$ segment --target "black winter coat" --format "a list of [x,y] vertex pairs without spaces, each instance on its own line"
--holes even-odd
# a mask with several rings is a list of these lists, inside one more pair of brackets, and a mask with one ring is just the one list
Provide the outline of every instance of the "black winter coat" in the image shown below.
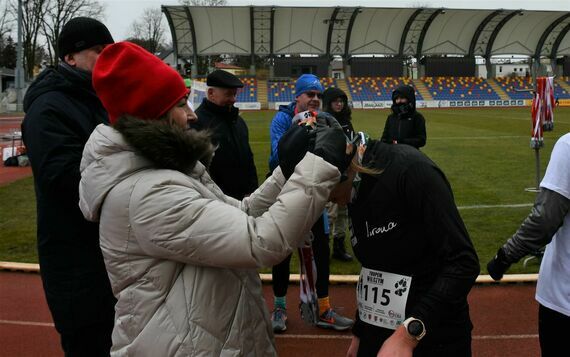
[[414,90],[411,86],[399,86],[393,93],[393,102],[398,94],[407,98],[410,104],[410,110],[406,113],[394,113],[395,103],[392,107],[393,113],[388,116],[382,136],[380,141],[391,144],[395,141],[399,144],[406,144],[418,148],[425,146],[426,142],[426,134],[425,119],[420,113],[416,111],[416,102]]
[[112,328],[115,302],[100,249],[98,224],[86,221],[78,207],[79,198],[80,164],[84,146],[91,133],[98,124],[108,122],[107,115],[100,101],[96,96],[87,73],[79,73],[69,67],[60,66],[56,69],[49,68],[42,72],[29,88],[24,99],[24,109],[26,113],[22,126],[23,138],[33,171],[37,206],[37,229],[38,251],[42,279],[47,301],[57,329],[60,333],[72,332],[81,327],[104,322]]
[[[435,344],[455,338],[470,336],[472,325],[470,320],[467,296],[480,270],[477,255],[455,204],[451,188],[443,172],[424,154],[406,145],[389,145],[373,140],[367,147],[363,160],[363,165],[384,171],[374,176],[363,174],[355,199],[348,206],[352,224],[352,242],[355,255],[364,268],[413,277],[405,309],[406,317],[412,316],[420,319],[425,323],[427,334],[420,344]],[[361,320],[357,312],[357,320],[353,328],[354,335],[381,344],[394,330],[378,327]]]
[[257,189],[258,185],[257,173],[251,148],[249,144],[248,128],[244,120],[240,117],[238,108],[233,107],[229,108],[216,105],[205,98],[196,111],[199,120],[191,126],[197,130],[209,129],[213,132],[212,140],[214,144],[219,145],[216,151],[209,168],[209,172],[212,178],[225,194],[240,200]]
[[[335,117],[341,126],[346,135],[350,138],[354,130],[351,120],[351,109],[348,104],[348,98],[346,94],[340,89],[335,87],[331,87],[326,90],[323,94],[323,110],[329,113]],[[343,109],[339,112],[334,111],[331,106],[332,101],[336,100],[337,98],[341,98],[344,103]]]

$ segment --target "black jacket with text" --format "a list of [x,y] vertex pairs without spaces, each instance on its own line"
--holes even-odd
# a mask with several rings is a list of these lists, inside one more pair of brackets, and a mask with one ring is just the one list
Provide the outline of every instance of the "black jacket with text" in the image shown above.
[[[420,343],[433,343],[450,338],[469,336],[472,328],[467,301],[467,296],[480,270],[477,254],[455,204],[451,187],[444,174],[429,158],[419,151],[407,145],[389,145],[373,140],[368,146],[363,159],[363,166],[384,170],[378,175],[363,174],[356,196],[349,205],[349,212],[352,222],[352,242],[355,255],[365,268],[412,277],[406,308],[406,317],[412,316],[420,319],[425,323],[427,335]],[[357,312],[357,320],[353,329],[356,336],[374,340],[388,338],[393,331],[361,321]]]

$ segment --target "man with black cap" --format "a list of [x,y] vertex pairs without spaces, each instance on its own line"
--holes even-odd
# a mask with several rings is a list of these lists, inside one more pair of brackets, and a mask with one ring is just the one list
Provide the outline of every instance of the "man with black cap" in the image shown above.
[[195,112],[199,120],[191,126],[197,130],[210,129],[213,134],[212,141],[218,146],[209,168],[210,175],[214,181],[222,190],[225,194],[240,200],[257,189],[258,185],[257,173],[249,140],[248,127],[239,114],[239,109],[234,106],[238,88],[242,88],[243,84],[234,74],[221,70],[216,70],[207,76],[207,95]]
[[108,123],[107,114],[92,87],[91,74],[98,56],[105,46],[114,42],[106,26],[94,19],[79,17],[71,20],[64,25],[58,39],[58,54],[61,61],[57,68],[52,67],[43,71],[30,86],[24,99],[25,118],[22,124],[23,138],[33,170],[37,205],[37,227],[38,253],[42,279],[47,301],[66,356],[109,356],[111,344],[111,333],[113,328],[115,299],[112,292],[99,245],[99,233],[98,224],[89,222],[84,219],[78,205],[79,199],[80,165],[83,149],[91,133],[99,123]]

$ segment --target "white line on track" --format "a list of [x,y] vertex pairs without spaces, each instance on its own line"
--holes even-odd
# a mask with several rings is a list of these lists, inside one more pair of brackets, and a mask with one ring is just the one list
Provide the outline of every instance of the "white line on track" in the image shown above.
[[[274,336],[278,339],[341,339],[350,339],[353,337],[350,335],[313,335],[291,334],[280,334]],[[476,335],[471,337],[475,340],[493,340],[516,339],[537,339],[539,334],[522,334],[520,335]]]
[[0,324],[5,324],[20,325],[29,326],[50,327],[54,327],[54,323],[37,322],[29,321],[9,320],[0,320]]
[[[303,334],[280,334],[274,336],[278,339],[318,339],[322,340],[341,339],[351,339],[352,335],[326,334],[328,335],[309,334],[305,335]],[[493,340],[516,339],[534,339],[538,338],[538,334],[521,334],[519,335],[475,335],[471,338],[475,340]],[[38,322],[30,321],[8,320],[0,320],[0,324],[6,324],[26,326],[51,327],[55,327],[53,323]]]
[[534,205],[531,203],[524,203],[522,204],[510,204],[490,205],[479,205],[459,206],[456,208],[460,209],[477,209],[498,208],[518,208],[531,207]]

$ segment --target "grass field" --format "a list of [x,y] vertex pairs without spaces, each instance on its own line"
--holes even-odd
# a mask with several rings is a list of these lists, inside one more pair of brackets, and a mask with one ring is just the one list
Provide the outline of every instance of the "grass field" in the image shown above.
[[[530,118],[530,108],[508,108],[504,109],[466,109],[424,110],[428,134],[427,145],[422,151],[438,164],[446,174],[453,188],[456,201],[478,253],[484,274],[486,262],[493,256],[500,244],[513,234],[529,212],[535,193],[526,192],[525,188],[535,186],[535,153],[529,148]],[[35,210],[32,179],[25,179],[11,185],[0,187],[0,260],[28,262],[36,262],[35,243]],[[269,141],[268,128],[274,112],[261,111],[242,113],[249,126],[251,146],[254,152],[260,182],[268,171]],[[553,146],[557,138],[570,131],[570,108],[558,108],[555,113],[555,130],[545,134],[545,146],[540,152],[542,177]],[[374,138],[380,137],[388,112],[359,110],[353,113],[354,129],[366,131]],[[359,270],[358,263],[343,263],[332,261],[331,274],[356,274]],[[529,273],[538,271],[538,265],[531,264],[524,268],[520,262],[511,268],[510,273]],[[291,266],[296,271],[296,263]]]

